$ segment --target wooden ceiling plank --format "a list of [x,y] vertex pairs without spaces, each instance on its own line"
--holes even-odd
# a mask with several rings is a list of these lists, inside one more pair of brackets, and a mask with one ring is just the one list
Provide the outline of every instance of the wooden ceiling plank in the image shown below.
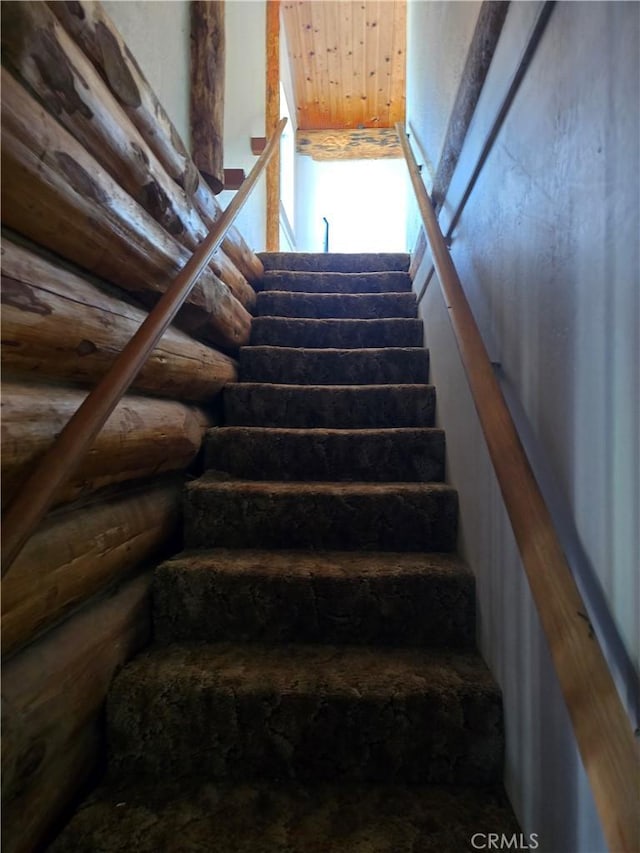
[[394,27],[394,43],[392,77],[392,91],[390,113],[390,126],[405,119],[405,108],[406,100],[405,96],[406,60],[406,2],[395,2],[394,7],[395,18]]
[[314,127],[326,127],[329,113],[328,86],[329,78],[326,51],[326,25],[324,13],[325,2],[309,2],[312,25],[311,36],[313,40],[313,61],[314,103],[315,114]]
[[341,21],[339,11],[340,3],[335,0],[323,3],[326,29],[326,49],[327,53],[329,105],[330,127],[337,127],[344,126],[344,95],[343,88],[340,82],[342,78],[340,61],[341,47],[339,34]]
[[303,129],[377,126],[386,127],[405,119],[405,100],[406,0],[284,0],[283,19],[287,34],[299,127]]
[[342,127],[353,128],[353,112],[354,108],[353,101],[354,94],[353,75],[354,68],[353,57],[353,7],[354,3],[349,0],[349,2],[341,2],[338,7],[339,12],[340,64],[340,78],[341,84],[340,89],[342,96]]
[[381,72],[379,99],[379,113],[382,126],[386,127],[390,126],[390,110],[393,86],[393,82],[391,74],[392,66],[392,56],[396,37],[394,4],[384,4],[384,39],[381,45],[379,60]]
[[301,60],[300,55],[301,51],[298,27],[296,25],[297,17],[295,4],[291,1],[283,3],[282,12],[282,20],[286,36],[289,66],[291,75],[298,124],[300,124],[302,113],[302,108],[305,101],[304,90],[301,82],[304,78],[301,74]]
[[302,84],[305,95],[304,106],[306,111],[305,115],[307,123],[312,123],[317,112],[317,102],[319,98],[316,79],[315,40],[313,29],[312,4],[303,1],[297,5],[297,25],[300,31],[301,53],[303,60],[303,66],[302,70],[303,76]]
[[387,3],[378,2],[376,36],[376,64],[375,69],[376,73],[373,79],[375,99],[375,109],[373,113],[376,119],[376,126],[383,127],[385,123],[385,119],[383,110],[384,104],[384,82],[385,78],[383,69],[385,44],[389,37],[390,32],[387,25],[388,15],[388,11],[391,7],[391,4]]
[[368,0],[367,4],[366,39],[365,47],[366,63],[366,111],[364,123],[366,127],[376,127],[377,89],[377,69],[379,42],[379,2],[375,0]]
[[358,26],[356,32],[356,36],[354,50],[354,55],[356,58],[357,76],[355,77],[357,88],[357,96],[356,127],[363,126],[366,114],[366,57],[367,13],[366,0],[362,0],[357,9],[358,15]]
[[304,5],[292,0],[284,6],[283,16],[291,60],[291,71],[296,103],[298,126],[305,126],[311,94],[311,88],[307,79],[309,75],[310,61],[305,48]]

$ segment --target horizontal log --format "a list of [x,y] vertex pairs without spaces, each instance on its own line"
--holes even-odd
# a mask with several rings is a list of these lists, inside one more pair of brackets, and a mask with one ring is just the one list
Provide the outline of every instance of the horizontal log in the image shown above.
[[[126,396],[111,415],[80,467],[56,499],[56,504],[65,503],[88,495],[108,485],[146,478],[165,472],[185,469],[197,456],[207,424],[206,416],[178,402],[135,396]],[[26,385],[8,381],[2,386],[1,415],[2,454],[1,459],[3,506],[11,500],[41,456],[53,443],[56,437],[86,397],[86,392],[74,389],[48,385]]]
[[114,675],[133,654],[148,642],[150,634],[149,596],[150,578],[148,574],[122,585],[116,593],[89,605],[3,666],[2,705],[3,726],[2,785],[3,817],[3,850],[7,853],[29,853],[42,848],[48,833],[96,767],[103,749],[104,729],[102,711],[107,690]]
[[18,556],[2,584],[2,646],[4,655],[12,653],[88,599],[146,562],[165,553],[170,546],[176,547],[180,516],[181,481],[173,480],[150,487],[141,487],[109,498],[97,496],[87,504],[64,507],[49,515]]
[[[192,202],[166,171],[89,60],[60,24],[46,4],[26,1],[6,6],[2,29],[2,62],[9,70],[103,167],[119,185],[167,231],[191,251],[206,237],[207,230]],[[244,306],[255,303],[255,293],[243,275],[222,251],[218,249],[209,265],[215,275],[225,282]]]
[[[166,113],[115,26],[100,3],[75,0],[71,2],[54,1],[48,4],[65,29],[79,45],[101,74],[111,90],[169,174],[193,200],[208,228],[221,214],[221,210],[213,192],[200,175],[176,129]],[[222,244],[223,250],[252,284],[258,281],[263,273],[262,263],[236,229],[231,228]]]
[[[5,239],[2,251],[2,276],[1,348],[3,369],[6,376],[32,377],[94,386],[146,317],[143,311],[107,294],[78,275]],[[169,328],[134,381],[133,388],[155,395],[202,402],[211,400],[224,386],[237,378],[237,365],[231,358],[190,338],[180,330]]]
[[[119,186],[85,149],[32,98],[3,67],[2,72],[2,181],[3,221],[18,232],[131,293],[146,305],[153,305],[189,259],[189,253]],[[227,348],[235,348],[247,342],[250,329],[250,316],[224,283],[206,269],[194,287],[176,322],[191,333]]]

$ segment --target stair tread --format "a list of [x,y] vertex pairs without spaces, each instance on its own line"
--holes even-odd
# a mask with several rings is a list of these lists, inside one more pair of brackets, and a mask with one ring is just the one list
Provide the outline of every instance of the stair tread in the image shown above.
[[350,293],[390,293],[411,291],[411,280],[407,272],[395,271],[373,271],[365,272],[275,270],[266,272],[257,286],[264,291],[276,290],[290,292],[343,294]]
[[221,549],[186,551],[157,567],[154,574],[154,621],[156,642],[214,642],[223,640],[315,643],[463,648],[473,648],[475,619],[474,577],[466,564],[452,554],[438,553],[375,552]]
[[52,848],[50,853],[124,853],[133,850],[143,853],[176,850],[192,853],[347,853],[457,853],[467,848],[473,833],[503,832],[509,836],[520,831],[503,791],[493,789],[387,785],[276,785],[272,782],[234,785],[190,783],[181,780],[147,785],[140,783],[102,788],[93,793]]
[[342,355],[346,358],[353,358],[362,355],[374,357],[382,357],[386,354],[404,353],[423,354],[429,352],[423,347],[368,347],[352,348],[331,347],[327,348],[317,347],[283,347],[271,345],[251,345],[240,347],[240,354],[249,351],[267,354],[276,351],[283,354],[292,355],[296,354],[302,356],[309,354],[318,356],[322,358],[329,357],[333,355]]
[[214,436],[233,433],[238,435],[247,434],[257,436],[261,434],[300,438],[301,437],[326,437],[344,440],[371,437],[409,438],[430,435],[444,435],[444,430],[436,427],[387,427],[365,428],[298,428],[236,425],[228,426],[211,427],[206,431],[207,436]]
[[373,328],[391,325],[405,326],[409,327],[418,326],[422,327],[422,320],[415,318],[401,317],[355,318],[291,318],[278,315],[262,315],[253,319],[253,324],[262,325],[279,325],[322,328],[334,327],[339,328],[348,328],[357,326]]
[[413,292],[357,294],[311,293],[270,290],[258,292],[253,314],[260,316],[273,316],[310,318],[325,317],[329,319],[342,317],[354,319],[379,318],[417,318],[417,299]]
[[329,348],[264,346],[246,346],[239,350],[239,377],[243,381],[296,384],[300,383],[321,384],[325,381],[331,384],[383,384],[407,382],[426,382],[428,378],[429,360],[429,351],[421,347]]
[[324,393],[332,393],[344,395],[373,392],[378,394],[386,392],[408,394],[434,390],[435,386],[429,383],[403,383],[395,384],[391,383],[384,385],[369,383],[356,384],[348,386],[337,384],[315,384],[250,382],[246,381],[229,384],[225,386],[224,393],[247,390],[256,391],[264,389],[280,394],[298,392],[302,394]]
[[112,774],[154,776],[168,772],[210,778],[391,781],[486,785],[497,782],[503,757],[503,728],[500,690],[477,652],[372,645],[228,642],[196,643],[152,647],[129,664],[114,679],[106,710],[112,748]]
[[341,348],[357,349],[358,348],[396,346],[421,347],[423,339],[423,329],[422,322],[416,318],[392,318],[358,319],[330,318],[321,319],[264,316],[255,318],[252,324],[250,344],[254,346],[259,345],[272,345],[292,347]]
[[381,496],[392,494],[396,495],[429,494],[456,494],[456,489],[444,483],[426,483],[390,482],[379,483],[373,482],[336,482],[314,481],[313,482],[257,481],[246,479],[220,479],[215,473],[206,472],[201,477],[188,483],[186,487],[188,491],[214,491],[232,492],[241,491],[249,494],[296,495],[307,495],[320,494],[339,497],[366,495]]
[[499,698],[500,691],[488,668],[477,652],[372,646],[297,644],[293,643],[269,645],[254,643],[219,642],[211,644],[189,644],[154,647],[142,653],[123,669],[117,679],[117,692],[122,692],[125,684],[133,686],[138,697],[146,685],[166,696],[169,691],[179,690],[181,685],[193,685],[198,691],[209,690],[230,692],[234,695],[258,692],[285,692],[289,695],[342,695],[354,700],[379,698],[381,694],[391,694],[397,699],[401,696],[435,694],[446,700],[454,694],[466,695],[479,694]]
[[266,253],[258,253],[265,269],[337,271],[343,270],[382,271],[393,270],[408,271],[411,257],[406,253],[306,253],[302,252],[288,253]]
[[225,549],[185,551],[162,563],[159,569],[165,572],[174,571],[187,572],[209,572],[294,578],[329,577],[337,579],[395,577],[399,578],[418,575],[456,577],[473,580],[473,575],[464,561],[454,554],[444,553],[367,552],[339,551],[313,552],[297,550]]
[[255,480],[370,481],[440,481],[444,479],[445,431],[436,428],[310,429],[229,426],[210,429],[206,434],[204,467],[239,477]]

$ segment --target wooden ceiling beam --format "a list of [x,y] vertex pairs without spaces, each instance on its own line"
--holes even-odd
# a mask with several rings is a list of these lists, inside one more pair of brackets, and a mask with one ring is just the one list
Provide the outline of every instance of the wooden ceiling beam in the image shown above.
[[[267,0],[266,12],[266,135],[268,139],[272,137],[280,121],[280,0]],[[280,184],[280,153],[278,147],[266,168],[266,251],[277,252],[279,248]]]
[[225,59],[224,0],[212,0],[208,3],[201,0],[192,0],[190,9],[191,17],[191,62],[190,113],[193,160],[214,193],[219,193],[224,187],[223,146]]
[[387,128],[360,129],[298,130],[296,137],[296,151],[311,156],[313,160],[331,161],[353,159],[383,159],[398,158],[403,156],[395,129]]

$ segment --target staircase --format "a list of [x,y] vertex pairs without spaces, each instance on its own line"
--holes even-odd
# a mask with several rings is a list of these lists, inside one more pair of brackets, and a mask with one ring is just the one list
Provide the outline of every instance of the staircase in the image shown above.
[[519,831],[501,790],[503,747],[501,696],[474,645],[474,586],[472,574],[456,556],[457,493],[444,483],[444,434],[433,426],[435,391],[428,383],[428,361],[404,255],[270,255],[263,256],[266,271],[257,302],[251,345],[240,352],[240,382],[224,392],[225,426],[211,431],[206,444],[206,475],[188,485],[185,496],[185,552],[156,569],[153,601],[155,646],[128,665],[113,683],[108,704],[109,770],[107,783],[87,801],[52,848],[56,851],[219,851],[223,853],[416,853],[472,850],[472,834]]

